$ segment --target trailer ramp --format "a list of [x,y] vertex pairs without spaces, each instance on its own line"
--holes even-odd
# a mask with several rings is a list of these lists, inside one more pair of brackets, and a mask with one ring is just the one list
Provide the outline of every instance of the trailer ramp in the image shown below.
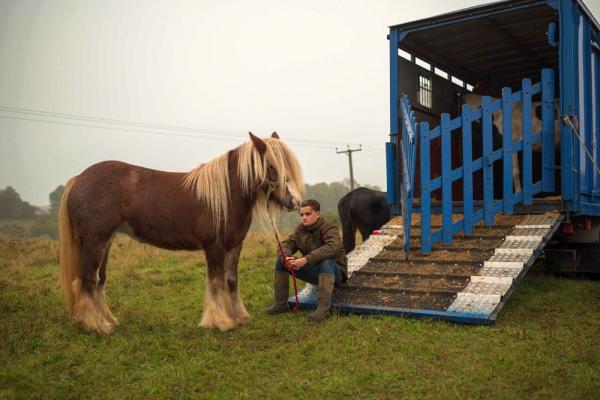
[[[413,250],[409,258],[405,258],[402,217],[396,217],[383,227],[380,235],[373,235],[348,255],[350,277],[345,286],[334,291],[333,306],[338,313],[379,314],[413,317],[424,317],[471,324],[493,324],[498,314],[514,290],[540,254],[562,221],[563,215],[556,210],[532,213],[530,208],[528,214],[497,215],[493,226],[484,226],[482,222],[475,225],[473,235],[456,235],[451,245],[434,244],[428,256]],[[316,305],[316,287],[308,284],[300,293],[300,306],[304,309],[314,309]],[[419,214],[414,212],[410,247],[420,248]],[[441,224],[441,216],[432,216],[433,227]],[[290,297],[290,305],[294,305],[294,298]]]

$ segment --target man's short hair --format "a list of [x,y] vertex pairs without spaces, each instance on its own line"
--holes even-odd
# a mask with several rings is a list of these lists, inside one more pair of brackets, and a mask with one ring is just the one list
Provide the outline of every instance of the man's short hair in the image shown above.
[[300,208],[305,207],[311,207],[314,211],[319,212],[320,212],[320,203],[316,200],[312,199],[308,199],[301,202],[303,203],[300,204]]

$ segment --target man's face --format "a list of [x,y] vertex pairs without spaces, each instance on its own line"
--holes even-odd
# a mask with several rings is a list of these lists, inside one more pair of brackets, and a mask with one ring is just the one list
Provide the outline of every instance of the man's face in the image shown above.
[[300,215],[302,219],[302,222],[303,226],[309,226],[313,224],[318,220],[320,216],[320,212],[316,211],[314,211],[312,207],[308,206],[304,207],[301,207],[299,210]]

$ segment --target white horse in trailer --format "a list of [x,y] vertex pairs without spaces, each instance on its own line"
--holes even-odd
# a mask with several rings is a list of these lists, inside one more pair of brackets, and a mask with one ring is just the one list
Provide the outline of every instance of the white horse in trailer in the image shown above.
[[[517,102],[513,104],[512,113],[512,142],[522,140],[523,125],[522,127],[522,102]],[[512,156],[513,170],[513,184],[515,193],[520,192],[522,188],[520,177],[520,169],[518,161],[518,153],[514,152]],[[474,110],[480,107],[483,95],[471,93],[462,94],[462,102],[471,106],[471,109]],[[543,104],[540,102],[532,102],[532,111],[531,115],[532,119],[531,133],[536,133],[542,130],[542,121],[537,116],[535,110]],[[498,132],[503,136],[503,113],[501,108],[492,114],[493,125],[497,128]],[[560,112],[555,104],[555,136],[554,138],[555,148],[560,146],[560,123],[556,116]],[[542,142],[538,141],[532,145],[532,149],[537,152],[541,151],[542,146]],[[492,97],[492,101],[499,100]]]

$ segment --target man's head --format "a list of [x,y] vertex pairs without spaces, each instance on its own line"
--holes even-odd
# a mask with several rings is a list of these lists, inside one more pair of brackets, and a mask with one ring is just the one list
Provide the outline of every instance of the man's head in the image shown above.
[[319,219],[320,215],[320,205],[318,201],[313,199],[305,200],[300,204],[299,212],[302,220],[303,226],[310,226],[314,224]]

